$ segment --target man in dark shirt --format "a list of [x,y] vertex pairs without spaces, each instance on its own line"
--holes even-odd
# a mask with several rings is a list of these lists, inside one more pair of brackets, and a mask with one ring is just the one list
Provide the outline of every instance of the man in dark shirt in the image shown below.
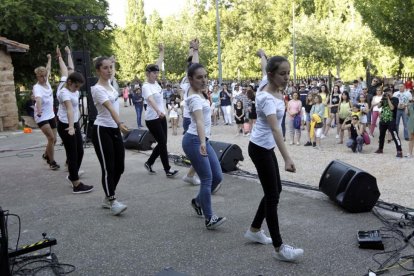
[[304,107],[306,104],[306,99],[309,92],[305,87],[305,84],[301,82],[299,86],[299,92],[298,90],[300,97],[300,99],[302,103],[302,107]]
[[379,103],[378,107],[381,107],[380,120],[379,127],[380,131],[379,140],[379,147],[375,153],[379,154],[383,153],[384,143],[385,137],[387,130],[389,131],[395,144],[397,151],[396,157],[401,158],[403,157],[402,153],[401,140],[400,140],[396,126],[396,115],[399,101],[398,98],[391,96],[393,95],[391,89],[387,88],[384,92],[384,95],[381,102]]

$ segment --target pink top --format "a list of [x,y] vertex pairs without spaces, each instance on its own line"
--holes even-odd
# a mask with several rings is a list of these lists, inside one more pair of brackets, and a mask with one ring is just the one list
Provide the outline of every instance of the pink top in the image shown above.
[[302,104],[300,100],[291,100],[288,102],[287,111],[290,114],[297,114],[301,112]]
[[129,90],[128,87],[125,87],[123,90],[123,97],[124,99],[128,99]]

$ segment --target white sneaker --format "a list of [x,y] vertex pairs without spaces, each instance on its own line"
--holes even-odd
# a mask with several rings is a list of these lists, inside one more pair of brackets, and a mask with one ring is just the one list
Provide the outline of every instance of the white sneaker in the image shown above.
[[108,198],[107,197],[103,197],[105,198],[103,199],[101,207],[105,209],[109,209],[111,208],[111,204]]
[[322,139],[326,138],[326,137],[323,133],[320,138]]
[[73,188],[73,184],[71,180],[69,179],[69,175],[67,175],[66,178],[65,178],[72,188]]
[[303,256],[304,250],[299,248],[295,248],[291,246],[283,244],[282,244],[279,249],[279,252],[274,252],[274,257],[277,259],[282,261],[293,262],[298,260]]
[[84,176],[85,171],[83,170],[79,170],[78,173],[79,179],[83,174]]
[[339,139],[339,135],[337,133],[336,138],[337,139]]
[[191,177],[187,176],[189,175],[184,175],[182,179],[183,179],[184,182],[194,185],[200,185],[201,182],[200,181],[199,177],[196,175],[195,175]]
[[270,244],[272,243],[272,239],[271,238],[266,236],[263,229],[257,232],[252,232],[249,228],[244,235],[245,238],[251,241],[259,243],[266,245],[266,244]]
[[111,207],[110,209],[112,214],[115,216],[120,214],[127,209],[127,206],[124,204],[116,200],[113,200],[113,201],[109,203],[111,203]]
[[222,184],[220,182],[215,188],[215,189],[211,191],[212,196],[213,195],[217,193],[221,187]]

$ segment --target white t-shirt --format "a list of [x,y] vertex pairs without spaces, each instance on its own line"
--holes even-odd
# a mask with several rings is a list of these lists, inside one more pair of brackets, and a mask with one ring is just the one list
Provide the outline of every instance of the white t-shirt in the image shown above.
[[[75,123],[79,121],[79,91],[73,92],[72,92],[62,85],[59,85],[57,92],[57,96],[59,103],[58,113],[57,114],[60,122],[68,124],[68,119],[66,105],[63,103],[66,101],[70,101],[72,105],[73,109],[73,114]],[[61,83],[65,83],[67,79],[67,77],[62,77],[61,79]]]
[[[165,109],[164,105],[162,89],[160,85],[156,82],[155,83],[151,83],[145,82],[142,87],[142,93],[144,100],[148,102],[147,100],[149,96],[152,96],[155,103],[159,111],[165,114]],[[153,107],[149,104],[148,103],[147,108],[147,109],[145,113],[145,120],[154,120],[159,118],[158,114],[156,112]]]
[[281,124],[285,110],[285,104],[283,100],[276,98],[268,92],[261,90],[267,83],[267,77],[264,77],[262,81],[259,86],[260,90],[256,93],[256,108],[257,118],[256,123],[253,128],[250,138],[250,141],[259,146],[267,149],[271,149],[275,147],[276,143],[273,136],[271,127],[267,121],[267,116],[275,113],[278,123],[277,127],[281,129]]
[[47,88],[37,83],[33,86],[33,94],[36,98],[40,97],[42,102],[41,107],[42,114],[39,118],[37,115],[38,114],[37,109],[37,104],[35,104],[34,114],[34,118],[36,122],[37,123],[49,120],[55,117],[55,115],[53,109],[53,91],[48,81],[46,83]]
[[[208,138],[211,136],[211,111],[209,101],[202,96],[197,94],[193,94],[193,95],[188,96],[185,101],[188,108],[189,113],[191,117],[191,122],[187,131],[187,133],[195,135],[198,135],[196,122],[195,120],[194,111],[201,110],[203,115],[204,123],[205,137]],[[184,93],[186,94],[189,92],[187,91]]]
[[119,114],[119,100],[118,102],[119,95],[115,88],[111,86],[112,91],[108,91],[101,85],[97,84],[91,87],[92,96],[98,113],[94,125],[104,126],[105,127],[118,128],[118,126],[112,117],[108,109],[102,105],[104,102],[109,101],[113,107],[116,113]]
[[168,104],[169,113],[169,117],[172,118],[178,118],[178,114],[177,109],[178,111],[179,105],[177,104]]

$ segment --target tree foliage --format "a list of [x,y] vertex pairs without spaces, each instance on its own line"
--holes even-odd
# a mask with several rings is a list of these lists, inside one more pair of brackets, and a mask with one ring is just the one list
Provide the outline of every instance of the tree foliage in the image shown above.
[[[15,81],[20,84],[33,82],[33,69],[40,65],[45,65],[47,60],[46,55],[55,51],[56,45],[64,46],[68,45],[74,50],[82,50],[85,48],[90,51],[92,55],[110,54],[111,38],[111,33],[109,29],[102,32],[85,32],[79,31],[75,32],[69,31],[63,33],[58,30],[59,21],[55,17],[61,15],[73,16],[88,15],[103,16],[104,23],[109,27],[109,22],[107,18],[108,3],[104,0],[3,0],[0,3],[0,34],[12,40],[29,45],[30,49],[28,53],[24,54],[17,54],[13,56],[13,62],[15,69]],[[54,69],[57,70],[56,62]]]
[[414,26],[414,0],[355,0],[355,5],[357,9],[362,16],[363,20],[371,29],[374,35],[380,40],[382,44],[392,47],[398,55],[414,57],[414,49],[413,45],[414,41],[414,35],[411,28]]

